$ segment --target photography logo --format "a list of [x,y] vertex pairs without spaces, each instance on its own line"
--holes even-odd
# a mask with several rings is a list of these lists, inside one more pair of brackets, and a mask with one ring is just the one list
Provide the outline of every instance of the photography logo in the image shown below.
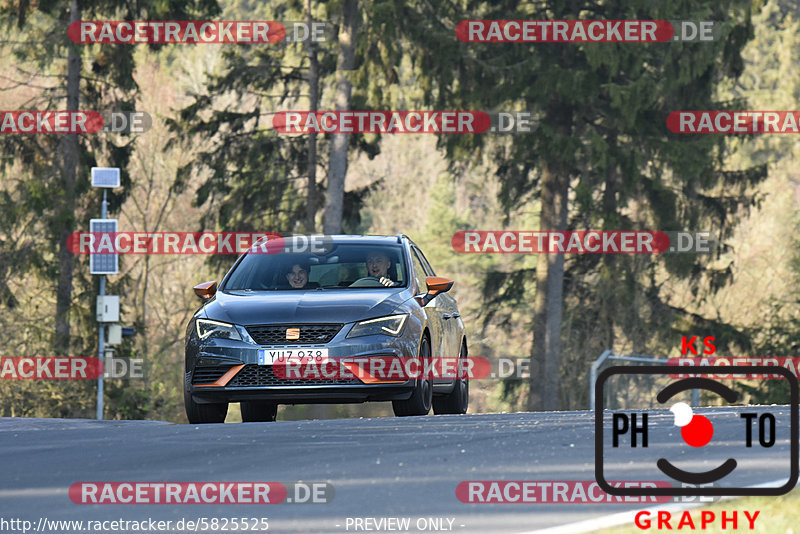
[[[672,378],[676,370],[660,366],[628,367],[617,366],[606,369],[597,379],[595,394],[595,477],[600,488],[612,495],[637,496],[705,496],[782,495],[793,489],[798,480],[798,380],[789,370],[776,366],[692,366],[692,377],[672,381],[653,395],[662,410],[632,410],[604,411],[605,389],[610,378],[617,376],[622,379]],[[731,407],[742,402],[738,393],[720,381],[703,377],[726,375],[735,380],[776,374],[787,380],[790,397],[789,406]],[[677,394],[694,390],[717,396],[724,401],[722,409],[710,410],[704,415],[696,414],[687,403],[678,401]],[[616,487],[608,481],[628,477],[633,473],[642,480],[670,481],[674,487]],[[781,473],[771,478],[788,477],[786,484],[774,487],[749,487],[762,481],[765,464],[781,469]],[[672,415],[662,413],[667,408]]]

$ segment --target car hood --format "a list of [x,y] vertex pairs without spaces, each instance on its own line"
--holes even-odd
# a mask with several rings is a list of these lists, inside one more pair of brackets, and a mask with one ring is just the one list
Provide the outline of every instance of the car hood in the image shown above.
[[218,292],[213,301],[206,305],[205,312],[208,318],[242,325],[304,323],[348,323],[389,314],[410,297],[407,288],[390,291],[384,289],[372,290],[360,289],[343,290],[271,291],[260,291],[246,292],[242,291]]

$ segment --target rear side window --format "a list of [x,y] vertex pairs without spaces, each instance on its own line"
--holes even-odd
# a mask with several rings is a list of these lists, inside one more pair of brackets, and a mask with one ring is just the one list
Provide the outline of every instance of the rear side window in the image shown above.
[[417,281],[418,287],[418,291],[421,292],[426,291],[427,287],[425,280],[427,275],[421,261],[416,253],[416,249],[412,248],[412,252],[411,256],[414,273]]
[[419,256],[419,259],[425,271],[428,276],[436,276],[434,270],[420,249],[414,247],[413,249],[415,253]]

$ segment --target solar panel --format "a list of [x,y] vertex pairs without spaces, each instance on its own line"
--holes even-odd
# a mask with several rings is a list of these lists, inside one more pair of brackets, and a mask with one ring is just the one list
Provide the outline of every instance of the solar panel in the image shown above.
[[[118,254],[112,253],[107,254],[90,254],[90,274],[118,274],[119,270],[118,261]],[[99,232],[108,232],[117,233],[118,219],[90,219],[90,232],[94,233]],[[101,236],[97,236],[96,244],[100,243]]]
[[92,187],[109,188],[115,188],[120,186],[120,169],[118,168],[92,167],[91,172]]

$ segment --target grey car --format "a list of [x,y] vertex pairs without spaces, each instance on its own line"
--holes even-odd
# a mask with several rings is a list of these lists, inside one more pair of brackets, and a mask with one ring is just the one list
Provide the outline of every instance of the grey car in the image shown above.
[[396,416],[427,415],[432,408],[436,414],[462,414],[467,412],[469,392],[467,377],[406,377],[402,380],[368,380],[361,377],[336,377],[328,379],[287,378],[279,373],[274,355],[323,354],[331,361],[359,357],[412,358],[421,362],[438,357],[467,359],[467,335],[454,297],[448,293],[454,281],[438,277],[420,249],[406,236],[294,236],[277,250],[254,247],[240,257],[220,282],[210,281],[195,286],[194,291],[205,301],[186,326],[184,396],[187,417],[191,423],[224,422],[230,402],[240,402],[243,421],[275,421],[278,404],[335,403],[391,401]]

